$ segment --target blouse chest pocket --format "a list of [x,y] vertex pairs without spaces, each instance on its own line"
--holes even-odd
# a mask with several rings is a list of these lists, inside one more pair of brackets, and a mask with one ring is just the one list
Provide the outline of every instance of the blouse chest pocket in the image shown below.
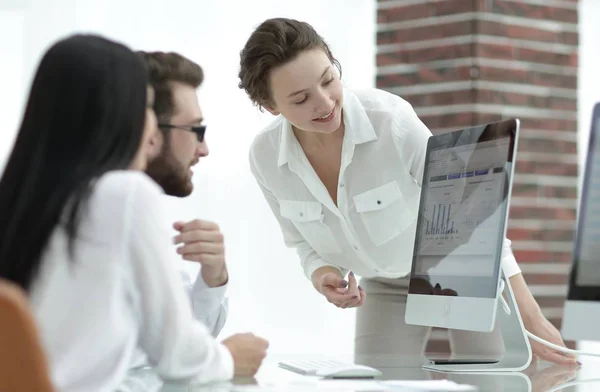
[[417,213],[406,201],[401,191],[397,182],[393,181],[386,184],[357,195],[353,198],[356,209],[373,243],[378,246],[384,244],[400,234],[411,224],[416,217]]
[[323,221],[323,205],[319,202],[299,201],[279,200],[281,216],[292,221],[294,225],[311,247],[319,254],[329,254],[340,253],[341,249],[334,236],[331,230]]

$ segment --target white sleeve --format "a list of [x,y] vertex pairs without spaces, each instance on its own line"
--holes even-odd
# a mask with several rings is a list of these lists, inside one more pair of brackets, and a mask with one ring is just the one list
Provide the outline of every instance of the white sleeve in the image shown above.
[[511,248],[511,241],[506,237],[503,242],[501,259],[502,267],[506,276],[509,278],[522,272],[515,258]]
[[187,273],[181,271],[182,280],[189,297],[193,313],[195,318],[203,323],[211,332],[212,336],[217,337],[223,328],[227,319],[229,306],[229,302],[226,294],[228,283],[217,287],[212,287],[207,286],[199,272],[196,279],[193,283]]
[[139,321],[139,346],[155,369],[160,377],[167,380],[193,380],[199,382],[226,381],[232,378],[234,368],[233,359],[227,348],[215,340],[204,325],[193,318],[188,299],[176,271],[170,239],[169,224],[162,206],[160,189],[149,179],[134,182],[130,192],[125,230],[126,236],[126,246],[129,252],[127,256],[133,267],[132,271],[136,296],[133,301]]
[[433,135],[425,124],[419,118],[410,103],[398,97],[398,110],[393,113],[392,129],[391,132],[399,154],[404,164],[415,181],[420,185],[422,185],[428,139]]
[[283,236],[285,245],[290,248],[295,248],[305,275],[310,281],[314,271],[322,267],[327,266],[338,269],[343,276],[348,272],[335,265],[326,262],[308,243],[290,220],[285,218],[281,215],[279,202],[269,189],[264,185],[264,180],[257,169],[253,152],[251,150],[250,157],[250,168],[260,188],[280,226]]

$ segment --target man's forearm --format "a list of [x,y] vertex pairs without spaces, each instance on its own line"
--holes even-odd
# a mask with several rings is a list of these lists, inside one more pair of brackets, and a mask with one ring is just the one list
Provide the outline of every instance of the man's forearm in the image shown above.
[[226,265],[216,271],[207,266],[203,266],[201,270],[201,274],[202,278],[208,287],[212,288],[221,286],[225,285],[228,281],[228,273]]

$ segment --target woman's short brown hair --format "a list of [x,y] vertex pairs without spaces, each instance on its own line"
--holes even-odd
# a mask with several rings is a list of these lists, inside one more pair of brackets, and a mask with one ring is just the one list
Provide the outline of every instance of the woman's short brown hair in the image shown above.
[[239,88],[244,89],[253,103],[261,108],[266,105],[272,104],[272,100],[269,82],[270,71],[292,61],[302,52],[317,49],[323,50],[331,62],[338,68],[341,78],[341,64],[334,58],[328,45],[310,24],[293,19],[283,18],[273,18],[262,22],[250,36],[240,54]]

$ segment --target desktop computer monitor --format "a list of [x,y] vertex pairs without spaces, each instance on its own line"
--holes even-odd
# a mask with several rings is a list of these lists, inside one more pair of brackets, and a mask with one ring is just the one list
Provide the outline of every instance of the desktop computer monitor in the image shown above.
[[427,147],[405,319],[408,324],[487,332],[492,331],[495,324],[501,274],[501,258],[503,242],[505,235],[519,127],[519,120],[514,119],[437,135],[430,137]]
[[578,212],[577,227],[573,250],[568,292],[564,310],[562,329],[563,337],[569,340],[583,340],[600,341],[600,176],[600,102],[594,107],[589,138]]

